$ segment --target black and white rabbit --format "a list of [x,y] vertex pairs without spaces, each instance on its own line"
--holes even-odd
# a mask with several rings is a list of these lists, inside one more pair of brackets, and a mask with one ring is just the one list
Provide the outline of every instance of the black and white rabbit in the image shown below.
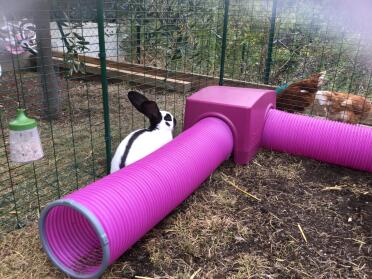
[[150,126],[145,129],[139,129],[129,134],[118,146],[111,162],[111,168],[110,173],[115,172],[124,167],[148,155],[173,139],[173,130],[176,125],[176,120],[171,113],[164,111],[160,111],[156,103],[156,102],[148,100],[147,98],[138,92],[134,91],[128,91],[128,97],[133,106],[140,112],[144,114],[150,121]]

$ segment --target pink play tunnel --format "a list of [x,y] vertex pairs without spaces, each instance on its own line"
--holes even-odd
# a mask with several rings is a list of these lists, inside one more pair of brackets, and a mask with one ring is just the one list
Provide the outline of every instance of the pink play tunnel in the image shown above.
[[52,262],[63,271],[74,278],[97,278],[103,273],[107,266],[112,263],[184,200],[231,154],[233,147],[233,135],[228,125],[223,121],[217,118],[205,118],[200,121],[185,131],[168,144],[141,160],[111,175],[105,177],[80,190],[50,204],[43,210],[39,225],[43,246]]
[[361,170],[372,172],[372,128],[348,124],[301,115],[292,114],[277,110],[271,109],[267,114],[261,142],[262,146],[267,149],[308,157],[321,161]]
[[57,201],[50,203],[42,212],[39,225],[41,239],[45,250],[52,262],[64,272],[75,278],[97,278],[103,273],[107,266],[111,264],[185,199],[233,152],[236,163],[244,164],[253,158],[260,146],[269,149],[312,158],[330,163],[372,172],[372,129],[365,127],[297,115],[275,110],[275,95],[273,91],[244,88],[222,87],[213,86],[202,89],[186,99],[185,124],[186,130],[172,141],[155,152],[131,165]]

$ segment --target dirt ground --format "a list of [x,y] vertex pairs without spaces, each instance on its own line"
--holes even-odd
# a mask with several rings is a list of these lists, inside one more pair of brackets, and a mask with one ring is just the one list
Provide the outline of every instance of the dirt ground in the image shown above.
[[[189,278],[242,278],[372,278],[372,174],[329,165],[308,159],[262,150],[248,166],[237,166],[230,160],[222,164],[198,190],[106,271],[103,278]],[[35,197],[33,177],[37,179],[42,203],[58,198],[57,187],[63,193],[71,191],[94,179],[104,171],[104,151],[101,94],[99,83],[70,82],[69,94],[64,97],[63,120],[53,122],[55,157],[51,146],[45,145],[46,158],[34,165],[35,175],[28,166],[12,169],[13,175],[17,174],[15,182],[20,200],[26,204],[23,218],[29,225],[9,233],[0,233],[0,278],[66,278],[51,265],[39,242],[36,220],[36,199],[26,200],[30,197]],[[113,133],[113,146],[117,145],[127,132],[144,124],[143,116],[135,113],[123,96],[128,89],[127,85],[110,83],[111,121]],[[149,95],[155,96],[160,106],[176,114],[177,119],[183,119],[184,94],[148,91]],[[45,142],[50,141],[50,124],[39,119],[40,126]],[[49,179],[57,167],[64,176],[59,177],[58,183]],[[29,78],[30,84],[38,85],[34,74]],[[34,110],[33,116],[37,117],[38,108]],[[74,137],[79,144],[72,145]]]
[[[237,166],[230,160],[221,165],[205,183],[198,190],[106,271],[103,278],[303,278],[372,278],[372,195],[370,191],[372,184],[372,178],[370,174],[321,163],[311,160],[268,151],[261,151],[248,166]],[[2,237],[0,247],[0,278],[66,278],[59,271],[52,267],[40,245],[36,224],[13,232]]]

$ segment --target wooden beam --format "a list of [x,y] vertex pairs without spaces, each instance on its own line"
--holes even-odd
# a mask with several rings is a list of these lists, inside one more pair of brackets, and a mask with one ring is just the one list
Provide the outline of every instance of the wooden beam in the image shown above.
[[[177,72],[169,71],[155,67],[132,63],[107,60],[107,68],[108,76],[112,78],[116,78],[141,84],[145,84],[176,91],[187,92],[211,85],[218,85],[219,78],[207,75],[184,72]],[[227,86],[248,87],[262,89],[275,89],[275,87],[269,85],[254,83],[233,79],[224,79],[224,85]],[[79,55],[79,60],[85,63],[87,72],[96,74],[100,74],[99,68],[100,66],[99,59],[94,57],[89,56]],[[63,62],[63,52],[53,52],[54,59],[59,62]]]
[[[141,84],[151,85],[157,87],[164,88],[168,90],[174,90],[183,92],[187,92],[191,90],[191,82],[176,79],[172,78],[166,78],[166,77],[143,72],[138,72],[132,69],[121,69],[124,67],[113,67],[108,62],[107,71],[107,77],[114,78]],[[100,65],[93,63],[85,62],[85,68],[86,72],[87,72],[99,75],[100,73]],[[55,57],[53,59],[58,62],[63,62],[63,58]]]

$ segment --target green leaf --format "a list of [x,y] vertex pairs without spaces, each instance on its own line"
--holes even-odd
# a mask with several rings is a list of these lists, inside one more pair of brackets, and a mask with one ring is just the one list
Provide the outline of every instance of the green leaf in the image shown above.
[[78,41],[78,44],[85,45],[89,45],[90,43],[86,41]]
[[73,35],[81,41],[85,41],[85,38],[84,37],[80,35],[75,32],[73,32]]

